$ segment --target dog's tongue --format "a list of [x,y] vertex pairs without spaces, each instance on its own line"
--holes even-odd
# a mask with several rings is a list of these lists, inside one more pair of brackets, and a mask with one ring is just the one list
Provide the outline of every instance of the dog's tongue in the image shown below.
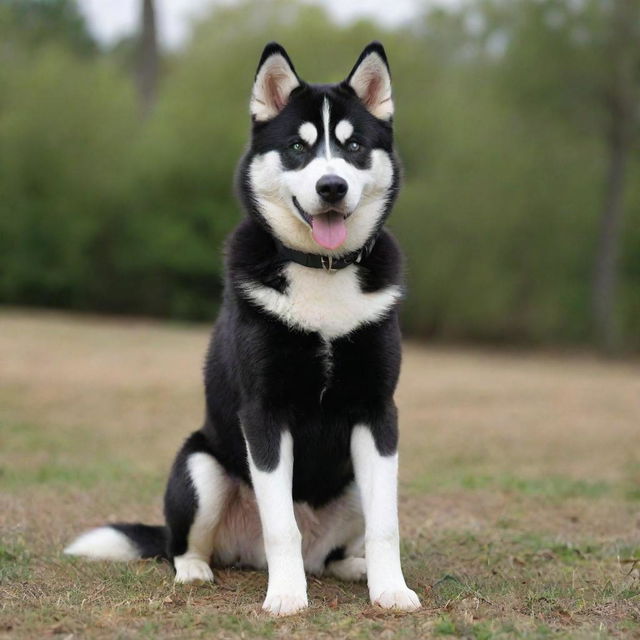
[[346,227],[343,215],[339,213],[331,211],[326,213],[313,216],[311,221],[312,225],[312,236],[316,243],[327,249],[334,249],[340,246],[345,240],[347,233]]

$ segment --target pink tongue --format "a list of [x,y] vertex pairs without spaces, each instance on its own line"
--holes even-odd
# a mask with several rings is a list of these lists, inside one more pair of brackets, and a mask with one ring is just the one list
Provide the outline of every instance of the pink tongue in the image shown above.
[[312,217],[312,236],[316,243],[328,249],[334,249],[340,246],[345,240],[347,233],[346,227],[343,215],[336,212],[328,212],[328,213],[316,215]]

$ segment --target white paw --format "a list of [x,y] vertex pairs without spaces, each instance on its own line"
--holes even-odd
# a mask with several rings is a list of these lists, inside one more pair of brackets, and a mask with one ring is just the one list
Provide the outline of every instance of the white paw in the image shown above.
[[328,565],[327,570],[329,573],[341,580],[348,581],[361,581],[366,579],[366,559],[359,557],[348,557],[341,560],[333,561]]
[[261,608],[274,616],[286,616],[294,614],[307,607],[308,603],[306,593],[298,594],[275,593],[270,595],[269,592]]
[[386,609],[394,609],[408,611],[419,609],[421,605],[416,593],[406,587],[401,588],[393,588],[386,590],[378,591],[375,593],[371,593],[371,599],[372,603]]
[[199,581],[206,582],[212,582],[214,579],[213,573],[208,563],[200,559],[194,558],[180,558],[178,557],[173,559],[176,570],[175,583],[191,583]]

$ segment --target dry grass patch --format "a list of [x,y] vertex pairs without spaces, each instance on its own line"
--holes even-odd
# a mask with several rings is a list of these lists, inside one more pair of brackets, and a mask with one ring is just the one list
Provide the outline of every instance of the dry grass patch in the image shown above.
[[640,637],[640,368],[637,363],[601,362],[586,356],[503,354],[408,345],[398,398],[402,429],[401,512],[404,560],[408,580],[423,599],[424,608],[414,615],[384,612],[367,604],[365,586],[310,579],[310,610],[287,620],[272,620],[259,611],[267,577],[259,572],[217,570],[215,586],[177,587],[166,564],[145,561],[131,564],[89,563],[61,556],[61,548],[78,531],[111,519],[160,522],[164,479],[179,442],[200,423],[203,409],[200,372],[208,328],[4,311],[0,321],[0,637],[15,638],[199,638],[366,638],[370,637],[567,638]]

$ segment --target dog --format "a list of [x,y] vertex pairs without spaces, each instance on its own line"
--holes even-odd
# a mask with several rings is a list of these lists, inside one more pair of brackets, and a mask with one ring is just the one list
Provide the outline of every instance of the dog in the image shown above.
[[338,84],[314,85],[301,80],[283,46],[268,43],[260,59],[250,99],[252,130],[250,146],[240,162],[236,178],[239,196],[247,215],[227,240],[224,298],[205,362],[206,414],[202,428],[188,437],[173,463],[164,500],[166,525],[112,524],[94,529],[78,537],[64,552],[96,559],[126,560],[151,557],[165,557],[173,563],[176,582],[214,581],[211,566],[242,566],[269,570],[264,610],[278,616],[293,614],[308,606],[306,573],[367,581],[371,602],[384,608],[411,610],[421,607],[417,595],[407,587],[401,568],[397,506],[398,430],[394,394],[402,357],[397,307],[404,292],[402,253],[384,225],[399,190],[400,170],[393,144],[393,104],[389,66],[383,45],[374,41],[363,50],[347,79]]

